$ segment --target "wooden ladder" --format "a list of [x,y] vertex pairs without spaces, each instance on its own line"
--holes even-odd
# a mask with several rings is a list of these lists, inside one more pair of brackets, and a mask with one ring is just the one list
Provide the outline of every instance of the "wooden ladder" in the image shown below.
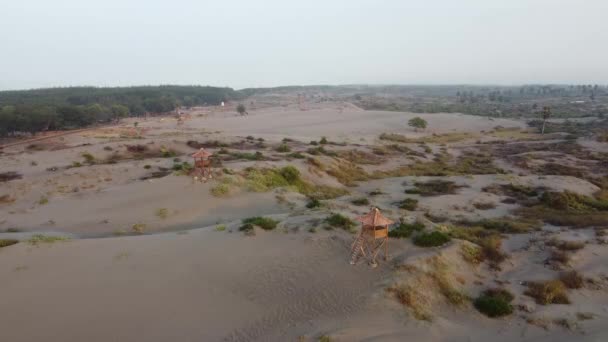
[[364,241],[364,237],[360,233],[353,243],[351,249],[351,259],[350,264],[353,265],[355,264],[361,255],[365,256],[365,251],[363,247]]

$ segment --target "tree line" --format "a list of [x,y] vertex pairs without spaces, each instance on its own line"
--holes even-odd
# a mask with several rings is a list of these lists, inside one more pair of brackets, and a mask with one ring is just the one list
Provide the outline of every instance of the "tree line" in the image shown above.
[[226,88],[202,86],[143,86],[141,87],[115,87],[111,88],[81,87],[54,88],[0,92],[0,137],[4,137],[24,133],[33,133],[49,130],[71,129],[84,127],[97,123],[105,123],[115,121],[125,117],[140,116],[146,113],[163,113],[173,111],[179,106],[216,105],[224,101],[240,99],[244,96],[231,88]]

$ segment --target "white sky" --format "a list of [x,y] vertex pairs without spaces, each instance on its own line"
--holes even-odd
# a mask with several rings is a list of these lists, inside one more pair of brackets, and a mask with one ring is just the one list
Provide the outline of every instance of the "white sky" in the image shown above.
[[18,89],[40,87],[78,85],[116,86],[150,84],[194,84],[228,86],[236,88],[304,84],[350,84],[354,83],[393,84],[421,84],[480,83],[503,84],[541,83],[608,83],[608,0],[298,0],[170,0],[0,0],[0,89]]

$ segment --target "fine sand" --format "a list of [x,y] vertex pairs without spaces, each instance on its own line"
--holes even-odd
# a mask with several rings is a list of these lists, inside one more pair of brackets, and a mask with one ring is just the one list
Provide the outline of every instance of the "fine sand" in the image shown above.
[[[0,323],[2,338],[8,341],[312,341],[415,341],[602,341],[607,339],[608,291],[607,245],[598,232],[602,227],[575,229],[544,224],[539,231],[504,235],[502,249],[510,255],[497,270],[486,263],[472,265],[464,260],[462,250],[471,242],[455,239],[441,247],[416,247],[410,239],[390,239],[390,258],[372,269],[364,260],[353,266],[349,262],[353,233],[337,228],[330,230],[324,219],[333,212],[352,218],[375,206],[393,220],[426,222],[427,229],[441,230],[446,223],[429,221],[429,217],[475,220],[508,217],[523,204],[506,201],[507,196],[482,190],[491,185],[510,184],[593,196],[600,188],[587,180],[567,175],[538,175],[507,157],[495,155],[495,164],[506,170],[506,174],[477,174],[445,177],[413,176],[366,179],[346,187],[328,168],[339,163],[336,156],[306,154],[323,135],[331,142],[324,148],[339,152],[357,150],[375,156],[371,162],[353,162],[368,174],[433,160],[443,152],[455,158],[469,152],[481,153],[493,139],[506,144],[532,141],[553,142],[527,130],[526,122],[455,114],[419,114],[362,110],[344,102],[315,103],[300,111],[290,97],[266,103],[242,118],[230,108],[196,108],[185,112],[188,117],[181,126],[171,117],[126,120],[119,125],[70,134],[57,138],[7,147],[0,156],[0,173],[18,172],[21,178],[0,183],[0,239],[18,239],[22,242],[0,249],[0,277],[2,281]],[[308,198],[289,187],[256,192],[241,184],[224,196],[211,193],[228,176],[251,168],[276,168],[295,165],[304,181],[348,191],[347,195],[323,201],[322,208],[307,208]],[[250,153],[261,151],[267,160],[226,159],[212,180],[200,182],[170,169],[190,158],[195,149],[187,145],[187,141],[221,141],[230,152]],[[474,298],[486,288],[503,287],[515,295],[513,315],[495,320],[479,313],[468,299],[462,305],[451,305],[433,280],[431,262],[439,260],[447,280],[464,297]],[[571,305],[541,305],[525,294],[525,282],[555,279],[563,270],[579,270],[586,278],[583,288],[569,290]],[[417,320],[411,309],[401,304],[390,289],[400,284],[413,284],[431,319]],[[546,243],[552,239],[586,242],[584,248],[573,253],[568,267],[549,263],[550,249]],[[414,184],[439,179],[463,186],[453,193],[434,196],[406,195],[404,191]],[[396,142],[379,140],[381,133],[401,134],[409,139],[426,138],[428,142],[404,143],[414,155],[371,152]],[[268,215],[281,223],[272,232],[255,228],[253,235],[239,231],[242,218]],[[128,146],[141,145],[152,151],[173,151],[171,155],[134,156],[126,152]],[[301,159],[275,151],[285,137],[291,149],[307,155]],[[417,115],[430,124],[425,131],[414,131],[406,122]],[[67,241],[33,243],[30,239],[35,235],[70,237]],[[581,146],[593,151],[605,152],[608,144],[581,140]],[[408,197],[419,201],[416,210],[399,209],[396,203]],[[310,166],[312,157],[325,164],[325,169]],[[167,176],[148,178],[152,172],[166,170]],[[351,202],[364,196],[370,204],[356,205]],[[113,163],[105,162],[118,153],[123,158]],[[478,203],[492,203],[492,207],[479,209]],[[132,136],[135,121],[141,136]],[[219,146],[209,150],[226,156]],[[95,158],[87,164],[86,153]]]

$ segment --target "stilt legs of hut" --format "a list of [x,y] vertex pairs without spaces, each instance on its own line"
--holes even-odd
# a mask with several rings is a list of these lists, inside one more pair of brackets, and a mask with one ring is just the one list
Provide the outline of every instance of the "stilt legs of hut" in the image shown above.
[[388,260],[388,237],[385,237],[377,239],[366,237],[363,235],[359,235],[353,243],[351,247],[351,258],[350,262],[353,266],[358,261],[360,257],[370,257],[369,262],[372,267],[376,267],[377,265],[376,259],[379,253],[384,249],[383,260]]

